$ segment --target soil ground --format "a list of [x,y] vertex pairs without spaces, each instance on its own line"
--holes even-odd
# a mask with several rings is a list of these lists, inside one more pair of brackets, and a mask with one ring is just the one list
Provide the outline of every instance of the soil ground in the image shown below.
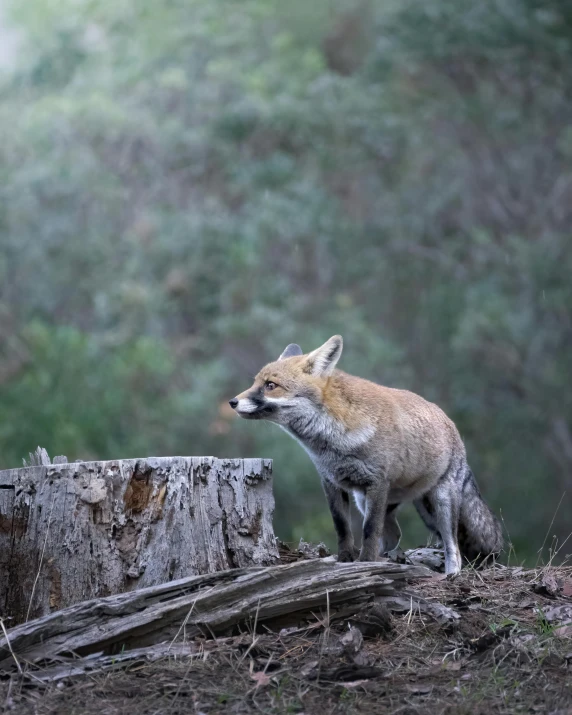
[[171,713],[269,713],[341,713],[444,714],[549,713],[553,715],[572,715],[572,624],[572,571],[568,568],[521,569],[496,566],[482,571],[466,570],[453,581],[439,575],[412,585],[425,597],[453,608],[461,617],[453,624],[442,625],[414,610],[398,615],[381,611],[375,624],[329,623],[326,613],[316,614],[316,620],[297,629],[278,633],[248,631],[224,638],[195,640],[192,657],[133,662],[114,669],[42,685],[29,676],[0,675],[0,709],[11,713],[120,715]]

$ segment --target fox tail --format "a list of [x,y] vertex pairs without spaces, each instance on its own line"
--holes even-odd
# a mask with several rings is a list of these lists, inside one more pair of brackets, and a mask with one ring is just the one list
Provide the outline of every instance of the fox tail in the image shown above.
[[487,561],[495,559],[503,549],[504,542],[501,524],[483,499],[473,474],[468,465],[463,479],[462,496],[458,534],[458,540],[461,553],[466,560],[475,565],[480,565]]

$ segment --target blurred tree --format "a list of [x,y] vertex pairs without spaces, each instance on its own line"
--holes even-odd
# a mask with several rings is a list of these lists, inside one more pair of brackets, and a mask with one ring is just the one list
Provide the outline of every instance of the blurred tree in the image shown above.
[[[561,2],[534,0],[435,0],[374,3],[370,0],[202,2],[194,0],[11,1],[8,8],[21,47],[17,63],[0,81],[0,392],[0,462],[13,467],[37,444],[76,459],[182,453],[274,457],[279,535],[332,541],[333,530],[313,467],[302,449],[271,426],[236,422],[225,401],[246,386],[260,366],[294,340],[308,350],[338,331],[347,340],[343,368],[389,385],[409,388],[440,404],[456,420],[467,442],[470,460],[488,499],[501,510],[519,558],[535,557],[562,494],[566,493],[551,531],[562,541],[568,536],[572,478],[572,404],[570,399],[572,147],[569,118],[572,107],[572,17]],[[425,538],[417,518],[405,513],[408,542]]]

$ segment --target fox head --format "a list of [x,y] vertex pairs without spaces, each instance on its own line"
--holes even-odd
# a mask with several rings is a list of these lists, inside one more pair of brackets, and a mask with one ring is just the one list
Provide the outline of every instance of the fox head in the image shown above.
[[297,421],[307,419],[321,407],[323,392],[329,378],[333,373],[342,352],[343,342],[341,336],[337,335],[332,337],[319,348],[308,354],[304,354],[298,344],[289,344],[277,360],[269,363],[259,372],[250,388],[229,401],[230,406],[244,419],[266,419],[285,427],[293,427]]

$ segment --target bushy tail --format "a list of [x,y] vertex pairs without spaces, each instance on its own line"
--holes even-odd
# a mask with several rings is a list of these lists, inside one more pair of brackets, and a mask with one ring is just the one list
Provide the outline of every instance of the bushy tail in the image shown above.
[[504,542],[501,524],[482,498],[481,494],[472,472],[467,465],[462,490],[462,500],[458,534],[459,548],[464,558],[469,562],[476,565],[480,565],[497,557],[502,550]]

